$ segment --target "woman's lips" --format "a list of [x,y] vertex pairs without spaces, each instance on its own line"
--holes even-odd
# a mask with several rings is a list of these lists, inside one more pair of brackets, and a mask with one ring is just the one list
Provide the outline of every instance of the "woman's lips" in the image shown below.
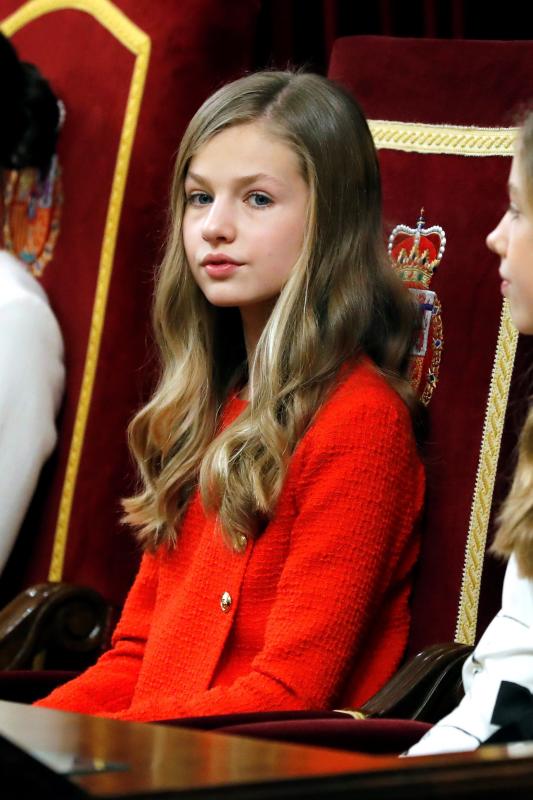
[[201,261],[201,265],[209,276],[216,279],[223,279],[232,275],[242,264],[224,253],[213,253],[205,256]]
[[207,262],[204,266],[206,273],[211,277],[217,279],[223,279],[232,275],[240,268],[240,264],[233,262]]

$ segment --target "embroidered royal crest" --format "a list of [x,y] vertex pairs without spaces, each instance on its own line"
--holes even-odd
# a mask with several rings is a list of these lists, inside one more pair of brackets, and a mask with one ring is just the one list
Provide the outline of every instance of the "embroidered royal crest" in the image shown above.
[[46,265],[52,258],[59,231],[61,208],[63,200],[60,169],[56,155],[54,155],[48,174],[43,177],[38,169],[30,167],[20,170],[11,170],[6,175],[3,208],[3,231],[4,247],[24,262],[32,273],[37,277],[41,276]]
[[389,238],[388,251],[392,266],[417,300],[421,310],[421,323],[418,335],[413,345],[409,376],[412,387],[416,391],[424,405],[428,405],[437,382],[443,345],[443,332],[440,303],[435,291],[429,288],[431,280],[443,256],[446,244],[445,231],[439,226],[424,227],[425,223],[422,209],[415,229],[399,224],[392,231]]

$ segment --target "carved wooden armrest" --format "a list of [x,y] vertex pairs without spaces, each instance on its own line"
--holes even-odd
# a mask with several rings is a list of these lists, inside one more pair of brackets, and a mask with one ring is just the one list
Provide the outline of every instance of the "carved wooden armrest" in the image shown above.
[[0,611],[0,670],[6,670],[35,668],[83,669],[94,661],[107,646],[112,619],[112,609],[97,592],[91,589],[62,583],[47,582],[30,587],[18,595]]
[[[457,705],[463,694],[461,674],[463,664],[472,650],[470,646],[452,643],[434,645],[419,653],[403,666],[389,682],[357,711],[367,717],[384,717],[416,720],[433,723],[448,713]],[[342,709],[350,713],[354,712],[349,709]]]

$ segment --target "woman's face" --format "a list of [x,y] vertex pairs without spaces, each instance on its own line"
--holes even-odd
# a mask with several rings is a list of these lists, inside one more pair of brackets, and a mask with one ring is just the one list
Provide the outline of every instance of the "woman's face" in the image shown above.
[[216,306],[240,307],[242,315],[264,317],[270,312],[301,251],[304,237],[309,190],[300,170],[297,156],[287,144],[272,134],[260,123],[238,125],[224,130],[206,143],[191,160],[185,183],[186,205],[183,223],[183,241],[188,262],[195,280],[209,302]]
[[520,332],[526,334],[533,334],[533,211],[529,206],[519,155],[514,155],[508,183],[509,197],[509,207],[497,226],[487,237],[487,246],[501,258],[499,272],[502,280],[501,291],[509,302],[511,316],[515,325]]

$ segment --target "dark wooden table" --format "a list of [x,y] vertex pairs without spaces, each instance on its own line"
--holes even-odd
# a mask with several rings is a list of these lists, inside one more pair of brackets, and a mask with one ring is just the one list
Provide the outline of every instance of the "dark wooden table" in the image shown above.
[[[125,797],[204,798],[264,799],[343,797],[401,799],[406,798],[499,798],[512,791],[514,800],[533,796],[533,747],[505,748],[487,748],[474,754],[411,759],[367,755],[248,739],[167,726],[126,723],[36,708],[0,701],[0,733],[5,739],[0,745],[0,795],[3,800],[34,798],[65,800],[84,797],[113,798]],[[78,771],[95,771],[64,778],[26,754],[35,751],[54,756],[56,761],[75,761]]]

